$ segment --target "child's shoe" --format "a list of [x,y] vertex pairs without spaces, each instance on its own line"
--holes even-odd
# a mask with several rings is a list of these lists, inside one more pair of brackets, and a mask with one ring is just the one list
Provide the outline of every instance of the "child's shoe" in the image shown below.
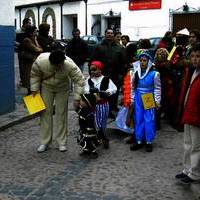
[[199,184],[200,182],[200,180],[195,180],[189,177],[190,176],[185,176],[187,177],[180,179],[180,183],[185,184],[190,184],[194,183],[195,184]]
[[91,152],[89,157],[92,159],[94,159],[98,158],[98,154],[95,150],[95,152]]
[[177,174],[175,177],[177,179],[182,179],[187,177],[187,175],[186,174],[182,172],[182,173]]
[[143,143],[139,144],[137,143],[132,145],[131,144],[130,149],[131,151],[135,151],[140,149],[145,145]]
[[146,152],[152,152],[153,150],[153,145],[150,143],[145,145]]
[[103,141],[103,145],[104,149],[109,149],[109,139],[108,138],[104,138]]

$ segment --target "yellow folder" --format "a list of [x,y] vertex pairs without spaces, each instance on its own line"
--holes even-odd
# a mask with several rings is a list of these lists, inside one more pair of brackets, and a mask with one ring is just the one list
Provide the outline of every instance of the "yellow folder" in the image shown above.
[[46,109],[46,107],[40,94],[41,93],[37,93],[33,98],[33,95],[29,95],[24,97],[23,98],[24,101],[28,111],[30,115],[34,114]]
[[175,45],[170,52],[167,58],[168,61],[170,61],[177,47]]
[[154,108],[156,107],[153,95],[153,93],[146,93],[141,95],[142,99],[142,100],[144,107],[145,110],[149,109]]

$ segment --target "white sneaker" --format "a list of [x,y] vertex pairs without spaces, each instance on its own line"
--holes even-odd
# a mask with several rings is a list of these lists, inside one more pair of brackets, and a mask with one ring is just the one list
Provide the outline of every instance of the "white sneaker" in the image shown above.
[[43,144],[39,146],[37,150],[38,153],[41,153],[47,150],[48,146],[44,144]]
[[59,151],[62,152],[63,152],[67,151],[67,147],[64,145],[60,145],[59,147]]

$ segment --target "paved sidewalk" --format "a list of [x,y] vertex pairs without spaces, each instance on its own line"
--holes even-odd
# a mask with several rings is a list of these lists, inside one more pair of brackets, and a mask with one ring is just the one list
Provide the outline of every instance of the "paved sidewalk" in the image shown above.
[[27,111],[24,106],[23,101],[23,96],[26,95],[26,90],[25,88],[21,88],[17,87],[16,89],[16,93],[15,98],[16,98],[15,109],[14,111],[6,114],[0,115],[0,131],[2,131],[14,125],[18,124],[27,120],[33,118],[33,116],[29,116],[28,112]]

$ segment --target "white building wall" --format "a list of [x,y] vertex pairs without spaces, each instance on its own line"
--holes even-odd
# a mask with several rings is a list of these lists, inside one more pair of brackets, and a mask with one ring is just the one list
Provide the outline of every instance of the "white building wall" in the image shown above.
[[[34,3],[45,2],[50,0],[14,0],[16,6],[17,5],[24,5]],[[2,1],[3,1],[4,0],[2,0]]]
[[[137,40],[141,38],[147,38],[155,36],[163,36],[165,32],[171,29],[170,25],[169,12],[170,9],[177,10],[175,9],[181,8],[187,1],[188,7],[200,8],[200,0],[162,0],[162,9],[140,10],[130,11],[128,5],[130,1],[118,0],[88,0],[87,27],[87,33],[91,35],[92,20],[92,16],[97,15],[101,16],[101,34],[103,34],[106,27],[106,19],[104,15],[111,10],[115,13],[121,14],[121,32],[130,36],[131,40]],[[63,35],[68,38],[71,33],[71,29],[67,30],[67,26],[71,24],[70,20],[67,19],[67,15],[77,15],[77,26],[81,31],[81,35],[85,35],[85,5],[84,1],[76,1],[74,2],[68,2],[63,5],[63,31]],[[61,33],[60,10],[60,5],[48,5],[55,10],[56,18],[56,37],[60,38]],[[49,0],[26,0],[24,3],[24,0],[15,0],[15,5],[22,5],[35,2],[44,2]],[[47,6],[42,6],[40,9],[40,20],[42,17],[43,11]],[[22,20],[25,14],[24,10],[27,10],[22,8]],[[37,20],[37,8],[34,9],[35,15]],[[19,18],[17,11],[15,14],[16,18]]]
[[[88,3],[88,19],[91,19],[91,15],[98,14],[105,14],[111,10],[115,12],[121,12],[121,32],[130,36],[131,40],[137,40],[141,38],[147,38],[155,36],[163,36],[166,31],[170,30],[169,13],[169,9],[175,10],[183,6],[187,2],[189,7],[200,8],[200,0],[162,0],[162,9],[138,10],[130,11],[128,6],[129,2],[128,1],[112,0],[107,0],[106,2],[102,0],[90,0]],[[88,20],[88,28],[91,27],[91,20]],[[92,30],[88,30],[88,32],[90,31]]]
[[[56,38],[60,39],[61,37],[61,14],[60,5],[58,4],[53,4],[51,5],[45,6],[41,6],[40,9],[40,24],[42,21],[42,17],[46,8],[50,8],[54,10],[56,21]],[[50,25],[52,29],[52,24],[50,24]],[[36,16],[37,18],[37,15]]]
[[5,1],[1,0],[0,3],[0,25],[9,25],[13,26],[14,24],[14,2],[13,0],[9,0]]
[[[77,15],[77,26],[80,30],[81,31],[81,35],[85,35],[85,3],[82,1],[79,1],[75,2],[65,3],[63,6],[63,13],[64,17],[66,15]],[[67,33],[63,35],[71,36],[71,28],[69,32],[68,33],[67,26],[66,24],[63,24],[64,29],[66,29],[63,31],[67,31]]]

